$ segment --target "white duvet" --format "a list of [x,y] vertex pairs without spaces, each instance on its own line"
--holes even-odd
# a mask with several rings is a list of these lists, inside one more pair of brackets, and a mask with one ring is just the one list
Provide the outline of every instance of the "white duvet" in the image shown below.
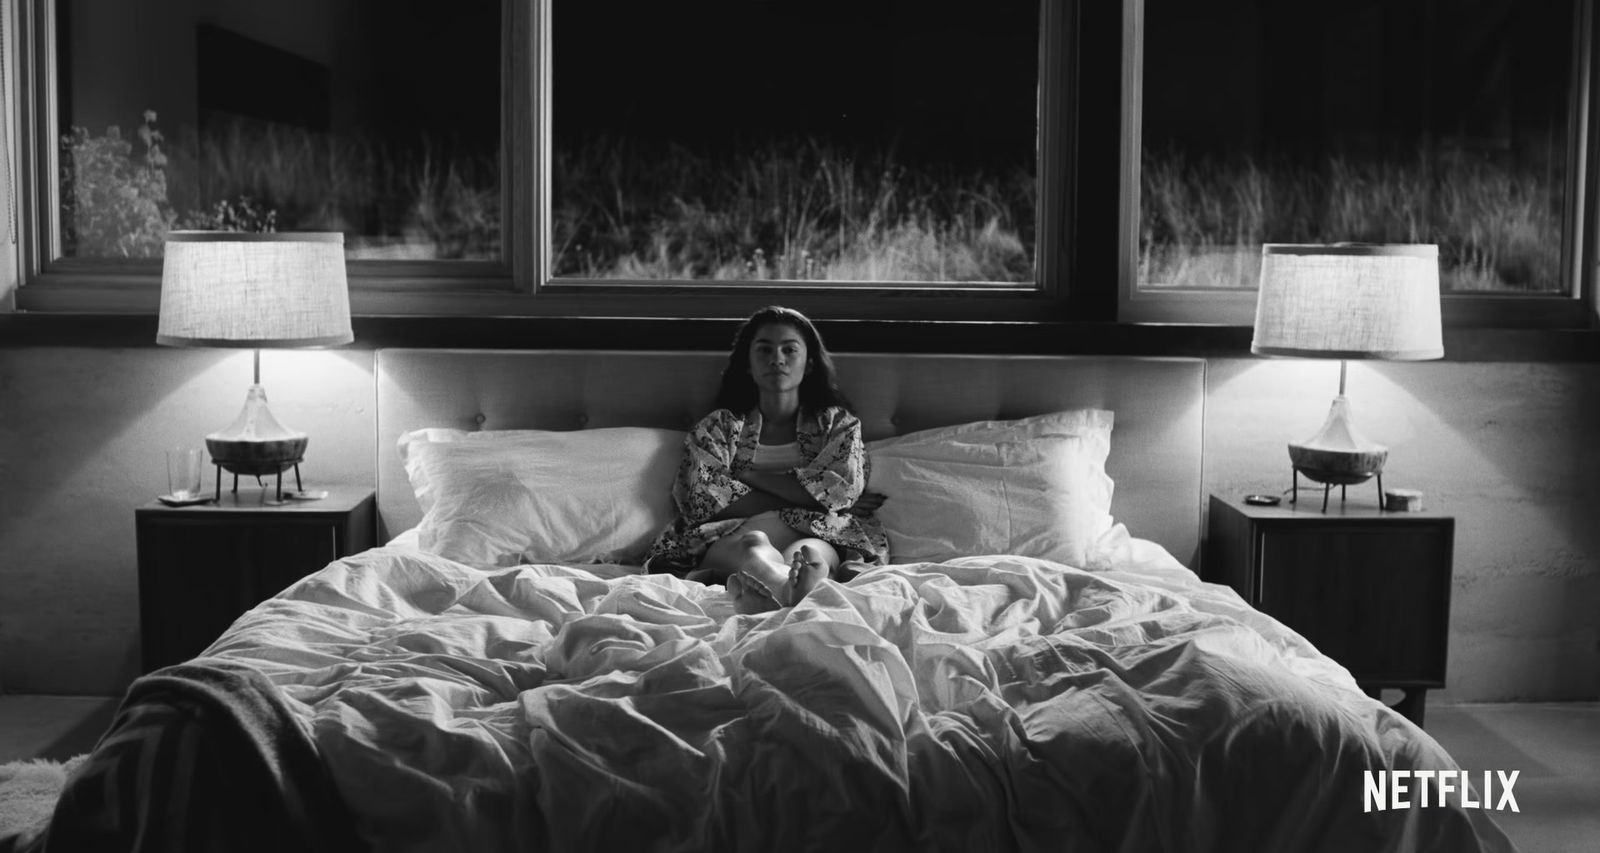
[[1363,813],[1363,769],[1452,767],[1451,759],[1426,734],[1360,692],[1344,670],[1222,587],[1201,583],[1157,547],[1125,538],[1108,554],[1114,570],[1091,572],[1026,558],[994,556],[875,569],[846,584],[826,582],[797,607],[758,616],[735,616],[721,588],[604,567],[527,566],[486,571],[391,545],[335,563],[247,613],[208,653],[249,663],[269,675],[295,702],[364,833],[378,850],[775,850],[779,849],[1204,851],[1503,850],[1511,847],[1481,812],[1437,808]]

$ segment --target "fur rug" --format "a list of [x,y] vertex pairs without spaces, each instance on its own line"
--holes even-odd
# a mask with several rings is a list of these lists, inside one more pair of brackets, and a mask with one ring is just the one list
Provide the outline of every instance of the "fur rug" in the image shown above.
[[22,760],[0,765],[0,838],[15,834],[31,837],[47,824],[59,795],[71,773],[82,764],[86,756],[80,755],[63,762],[46,759]]

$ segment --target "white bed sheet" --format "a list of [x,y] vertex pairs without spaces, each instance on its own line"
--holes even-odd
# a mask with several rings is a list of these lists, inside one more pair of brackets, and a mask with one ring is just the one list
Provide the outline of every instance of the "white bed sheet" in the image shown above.
[[1454,768],[1449,756],[1421,730],[1358,691],[1347,671],[1224,587],[1204,583],[1158,546],[1114,528],[1088,570],[1003,555],[874,569],[846,584],[826,582],[794,608],[757,616],[736,615],[721,588],[615,566],[469,567],[422,553],[404,538],[333,564],[245,614],[208,653],[248,663],[269,675],[294,700],[366,837],[385,850],[674,849],[1062,849],[1137,850],[1508,850],[1510,845],[1481,812],[1440,809],[1363,813],[1363,768]]

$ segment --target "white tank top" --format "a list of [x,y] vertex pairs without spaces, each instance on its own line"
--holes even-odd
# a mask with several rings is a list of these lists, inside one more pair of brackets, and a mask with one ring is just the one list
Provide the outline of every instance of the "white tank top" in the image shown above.
[[805,460],[797,442],[792,442],[785,444],[773,445],[757,444],[752,459],[751,468],[756,471],[781,473],[805,466]]

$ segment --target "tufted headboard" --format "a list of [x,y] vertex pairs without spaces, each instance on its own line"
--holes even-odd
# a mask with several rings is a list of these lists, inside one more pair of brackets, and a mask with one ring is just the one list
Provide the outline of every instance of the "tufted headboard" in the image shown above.
[[[970,421],[1013,418],[1065,409],[1095,407],[1114,410],[1115,420],[1107,469],[1115,484],[1113,514],[1133,535],[1159,542],[1184,563],[1194,565],[1200,537],[1204,362],[1200,359],[1099,356],[933,355],[834,353],[841,384],[863,422],[867,440]],[[403,432],[424,427],[561,430],[621,426],[687,429],[709,410],[726,356],[715,352],[382,349],[377,352],[378,503],[383,540],[414,526],[421,516],[397,452],[397,439]]]

